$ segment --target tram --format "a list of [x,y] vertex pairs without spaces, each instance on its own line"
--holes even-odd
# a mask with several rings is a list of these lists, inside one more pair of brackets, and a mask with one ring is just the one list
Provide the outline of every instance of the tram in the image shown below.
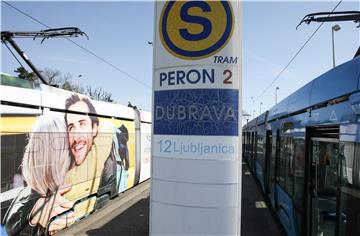
[[360,235],[360,109],[360,56],[355,58],[330,70],[307,84],[258,117],[252,120],[243,127],[243,157],[258,181],[264,194],[268,199],[283,227],[288,235]]
[[[38,235],[53,234],[75,223],[105,205],[107,201],[130,188],[150,178],[151,118],[150,113],[139,110],[135,107],[128,107],[117,104],[93,100],[86,96],[43,84],[10,76],[5,74],[1,74],[1,112],[0,123],[1,151],[1,221],[2,232],[11,235]],[[90,128],[90,132],[86,132],[86,127]]]

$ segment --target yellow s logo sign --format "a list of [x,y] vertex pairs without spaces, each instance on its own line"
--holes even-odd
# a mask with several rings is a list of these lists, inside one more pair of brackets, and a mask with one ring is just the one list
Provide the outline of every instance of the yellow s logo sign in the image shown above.
[[162,11],[159,24],[160,35],[161,41],[166,50],[174,56],[182,59],[193,60],[202,59],[210,56],[221,50],[228,42],[232,35],[234,23],[233,11],[231,5],[228,1],[171,1],[166,3]]

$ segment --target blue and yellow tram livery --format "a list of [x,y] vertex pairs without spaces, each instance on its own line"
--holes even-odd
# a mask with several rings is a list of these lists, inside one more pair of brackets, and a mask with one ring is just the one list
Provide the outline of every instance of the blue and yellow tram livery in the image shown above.
[[360,235],[360,68],[360,56],[334,68],[310,82],[258,117],[254,119],[243,127],[243,156],[260,184],[263,192],[267,196],[283,227],[288,235],[344,235],[351,236]]
[[0,121],[1,151],[1,213],[2,235],[5,230],[7,235],[52,235],[73,224],[105,205],[107,201],[150,177],[151,115],[146,112],[113,103],[92,100],[83,95],[7,75],[1,73],[1,116]]

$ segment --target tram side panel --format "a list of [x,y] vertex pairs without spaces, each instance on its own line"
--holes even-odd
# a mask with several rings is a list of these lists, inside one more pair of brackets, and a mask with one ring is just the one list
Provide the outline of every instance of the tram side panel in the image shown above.
[[[25,219],[15,219],[19,210],[21,214],[30,214],[28,206],[35,203],[40,199],[45,199],[46,194],[52,194],[56,192],[40,192],[45,189],[56,184],[60,185],[61,180],[53,180],[60,174],[65,174],[62,186],[58,188],[66,202],[73,204],[70,210],[75,214],[74,222],[79,220],[92,212],[98,204],[104,205],[97,200],[105,194],[109,196],[107,199],[133,186],[134,182],[135,167],[134,144],[134,122],[128,121],[116,120],[112,122],[106,119],[100,119],[96,137],[90,137],[94,134],[76,134],[93,138],[92,145],[83,162],[79,164],[72,160],[71,149],[67,147],[70,138],[66,130],[58,130],[52,133],[51,126],[48,132],[46,122],[54,122],[53,117],[57,117],[59,121],[64,119],[64,113],[52,112],[38,117],[34,116],[9,115],[1,117],[2,128],[1,133],[2,189],[2,219],[10,235],[32,229],[18,225],[10,225],[15,221],[29,227]],[[129,133],[125,149],[120,147],[123,143],[117,142],[115,128],[122,125],[126,126]],[[54,158],[69,158],[69,162],[59,162]],[[64,185],[70,186],[70,190],[63,193]],[[27,173],[28,183],[24,180],[24,173]],[[66,172],[62,173],[59,169],[69,168]],[[33,124],[37,124],[38,130],[33,130]],[[61,168],[58,163],[69,166]],[[80,137],[82,143],[86,137]],[[47,227],[52,225],[50,220]],[[39,127],[43,121],[44,126]],[[56,203],[52,208],[57,208]],[[11,123],[11,127],[5,125]],[[126,167],[126,161],[128,161],[128,167]],[[57,218],[55,214],[52,218]]]
[[[133,186],[135,177],[135,122],[129,118],[119,119],[108,118],[103,115],[88,115],[77,111],[69,111],[65,112],[55,104],[53,108],[35,109],[29,108],[29,104],[21,104],[16,106],[2,105],[1,126],[1,176],[1,219],[9,235],[40,233],[53,229],[58,224],[57,220],[66,217],[68,218],[67,224],[60,229],[67,227],[86,216],[96,209],[104,205],[107,199]],[[67,122],[79,122],[80,126],[85,126],[85,121],[89,121],[92,129],[92,121],[97,119],[96,132],[82,132],[71,127],[64,121],[66,113]],[[49,206],[38,202],[49,202],[57,192],[68,206],[55,214],[52,210],[60,206],[58,202],[53,202],[49,211],[42,210]],[[38,214],[50,212],[49,220],[40,219],[31,225],[28,219]],[[81,151],[88,147],[85,157],[81,157]],[[40,206],[39,211],[34,212],[36,202]],[[65,101],[57,101],[58,106]],[[27,90],[20,89],[23,95]],[[58,228],[50,233],[58,232]]]
[[[13,199],[22,188],[23,185],[21,169],[19,167],[22,161],[23,152],[27,138],[26,134],[32,130],[32,125],[37,116],[41,114],[40,105],[41,107],[41,94],[39,88],[35,83],[25,80],[16,80],[12,77],[7,75],[1,74],[1,103],[0,107],[1,112],[0,123],[1,147],[1,219],[4,219],[5,214]],[[23,107],[15,106],[13,104],[24,104]],[[17,87],[11,86],[16,83]]]
[[[117,169],[117,180],[118,188],[117,186],[118,193],[125,191],[125,190],[134,186],[135,172],[135,167],[136,163],[135,158],[135,125],[134,121],[123,120],[119,119],[111,119],[111,123],[115,129],[116,135],[115,135],[117,140],[117,144],[115,148],[118,150],[118,155],[116,159]],[[120,183],[122,178],[128,179],[124,183]]]
[[140,178],[140,182],[142,182],[150,178],[151,168],[151,124],[149,123],[141,123],[141,165]]
[[21,168],[19,168],[21,165],[23,157],[23,150],[25,149],[25,145],[27,141],[27,135],[32,129],[32,124],[37,120],[37,116],[41,114],[41,110],[28,108],[16,108],[5,105],[1,105],[2,114],[0,118],[1,152],[1,219],[4,219],[5,214],[13,199],[23,187],[24,185]]

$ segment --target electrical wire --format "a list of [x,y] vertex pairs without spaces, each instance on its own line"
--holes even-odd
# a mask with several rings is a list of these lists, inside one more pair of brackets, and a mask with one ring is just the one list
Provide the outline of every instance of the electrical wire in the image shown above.
[[[252,110],[255,103],[257,101],[264,95],[266,91],[272,87],[274,83],[278,80],[283,73],[290,65],[300,53],[308,43],[315,35],[317,33],[324,23],[323,21],[317,28],[305,42],[296,53],[290,60],[287,64],[279,73],[275,78],[263,91],[254,101],[250,110]],[[336,5],[331,12],[331,13],[335,11],[340,4],[341,4],[343,0],[340,0]],[[327,15],[330,16],[331,14]]]
[[[81,49],[85,51],[89,54],[95,57],[111,67],[125,75],[129,78],[135,81],[148,88],[153,89],[149,85],[143,82],[125,71],[121,69],[115,65],[103,58],[99,56],[90,50],[84,47],[72,40],[68,38],[64,38],[66,39]],[[15,10],[28,17],[34,21],[40,24],[45,27],[50,28],[48,29],[52,28],[50,26],[45,24],[39,20],[25,12],[17,8],[11,4],[6,1],[1,1],[4,3]]]
[[[305,47],[308,43],[315,35],[317,33],[324,23],[323,21],[319,26],[305,42],[290,60],[287,64],[279,73],[275,78],[263,91],[253,102],[253,104],[250,110],[252,110],[254,104],[265,94],[267,90],[271,88],[273,85],[280,77],[283,73],[291,64]],[[139,80],[130,74],[122,70],[115,65],[101,57],[96,54],[88,49],[82,46],[70,39],[66,38],[68,40],[74,44],[78,47],[95,57],[108,65],[112,67],[116,70],[127,76],[129,78],[141,84],[146,87],[151,88],[150,86]],[[28,17],[34,21],[48,28],[52,28],[51,27],[43,23],[34,17],[33,17],[25,12],[17,8],[6,1],[3,1],[4,3],[22,14]],[[340,0],[331,12],[334,12],[338,6],[342,3],[343,0]]]
[[21,67],[25,68],[23,65],[13,52],[9,47],[5,41],[4,43],[5,45],[12,55],[20,65]]
[[143,82],[139,80],[130,74],[122,70],[115,65],[106,60],[101,57],[97,55],[91,51],[80,45],[74,41],[68,38],[65,38],[74,44],[88,53],[92,55],[103,62],[112,67],[118,71],[124,74],[128,77],[137,82],[148,88],[153,89],[150,86]]

